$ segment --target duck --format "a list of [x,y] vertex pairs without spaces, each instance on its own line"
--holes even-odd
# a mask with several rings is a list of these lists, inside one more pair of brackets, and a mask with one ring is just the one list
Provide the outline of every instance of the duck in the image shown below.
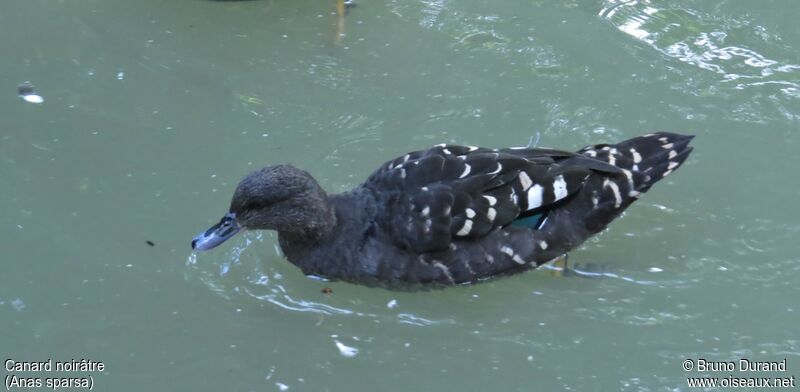
[[476,283],[493,277],[513,274],[536,268],[565,254],[605,228],[656,183],[681,167],[693,149],[689,144],[694,136],[665,132],[658,132],[632,138],[619,143],[590,145],[575,152],[548,148],[525,147],[493,148],[446,144],[408,153],[383,164],[361,184],[348,192],[328,195],[310,173],[288,164],[266,166],[245,176],[234,190],[228,211],[219,222],[192,239],[191,246],[194,251],[206,251],[219,246],[238,233],[247,230],[271,230],[277,232],[279,245],[285,258],[307,275],[365,285],[386,287],[447,286]]

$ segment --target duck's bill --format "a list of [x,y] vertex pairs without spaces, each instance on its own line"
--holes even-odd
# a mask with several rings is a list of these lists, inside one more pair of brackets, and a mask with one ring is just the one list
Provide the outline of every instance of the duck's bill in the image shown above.
[[241,230],[241,227],[237,221],[234,213],[227,213],[219,222],[207,230],[202,232],[191,241],[192,249],[203,251],[215,248],[233,236]]

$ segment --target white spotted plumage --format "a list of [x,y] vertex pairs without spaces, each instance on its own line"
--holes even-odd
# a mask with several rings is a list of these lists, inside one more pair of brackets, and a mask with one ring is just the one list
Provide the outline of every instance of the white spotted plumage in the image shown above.
[[471,208],[467,208],[465,211],[468,218],[474,218],[476,214],[474,210]]
[[630,148],[630,150],[629,150],[631,153],[633,158],[633,162],[636,164],[640,163],[642,161],[642,157],[640,153],[634,148]]
[[497,164],[497,168],[493,171],[491,172],[486,173],[492,175],[499,173],[502,169],[502,164],[498,162]]
[[490,207],[487,211],[487,217],[491,223],[492,222],[493,222],[496,216],[496,211],[495,209]]
[[630,170],[624,169],[622,169],[623,172],[628,182],[629,189],[634,189],[635,185],[634,184],[633,174]]
[[558,201],[564,198],[568,195],[567,186],[566,182],[563,175],[559,175],[555,177],[553,185],[554,200]]
[[471,170],[471,166],[469,164],[465,164],[465,166],[464,170],[460,176],[458,177],[460,178],[464,178],[469,174]]
[[548,245],[546,241],[542,240],[541,239],[538,243],[539,247],[543,250],[546,250],[548,247]]
[[604,188],[610,188],[613,193],[613,194],[615,201],[615,208],[619,208],[620,207],[622,202],[622,198],[619,190],[619,186],[614,182],[608,179],[605,179],[603,184]]
[[521,187],[523,191],[527,191],[531,186],[533,182],[530,178],[526,172],[522,171],[521,173],[520,171],[518,178],[519,178]]
[[453,277],[449,268],[440,262],[436,261],[432,263],[434,267],[440,269],[451,283],[455,283],[455,279]]
[[537,184],[528,190],[527,195],[527,206],[528,210],[532,210],[541,206],[543,201],[543,193],[544,189],[541,185]]
[[461,236],[468,236],[471,231],[473,225],[473,221],[470,219],[466,219],[462,227],[456,234],[456,235]]
[[463,261],[462,261],[465,267],[465,268],[469,273],[474,275],[476,273],[470,264],[469,259],[463,259]]

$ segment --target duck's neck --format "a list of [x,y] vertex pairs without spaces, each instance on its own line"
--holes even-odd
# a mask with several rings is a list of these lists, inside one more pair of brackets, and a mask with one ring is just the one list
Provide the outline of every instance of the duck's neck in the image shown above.
[[306,213],[302,220],[292,225],[288,225],[278,230],[279,240],[280,245],[286,255],[290,257],[300,252],[310,250],[319,244],[329,239],[335,229],[338,220],[335,207],[329,203],[327,197],[323,194],[321,200],[314,200],[305,205]]

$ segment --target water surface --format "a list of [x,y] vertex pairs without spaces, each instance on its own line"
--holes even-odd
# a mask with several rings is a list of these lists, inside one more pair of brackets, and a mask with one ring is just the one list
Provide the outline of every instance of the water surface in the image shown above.
[[[75,2],[30,0],[6,2],[0,12],[0,119],[0,201],[0,248],[4,253],[0,287],[0,356],[22,360],[88,358],[105,362],[108,370],[96,375],[96,389],[120,391],[163,390],[469,390],[686,391],[685,358],[787,360],[790,374],[800,371],[797,238],[800,233],[797,179],[800,115],[800,3],[792,1],[465,1],[363,0],[346,16],[342,38],[334,2],[263,0],[243,2],[116,0]],[[216,251],[191,256],[189,239],[224,213],[235,183],[250,169],[286,161],[311,172],[330,193],[351,189],[385,160],[444,141],[493,147],[525,144],[538,133],[541,145],[576,149],[590,143],[611,142],[657,130],[697,134],[695,151],[683,169],[659,184],[607,230],[570,255],[575,266],[601,266],[606,275],[597,278],[561,277],[542,270],[476,285],[429,292],[397,292],[308,279],[279,255],[273,233],[249,234]],[[16,96],[16,85],[30,80],[45,103],[31,104]]]

